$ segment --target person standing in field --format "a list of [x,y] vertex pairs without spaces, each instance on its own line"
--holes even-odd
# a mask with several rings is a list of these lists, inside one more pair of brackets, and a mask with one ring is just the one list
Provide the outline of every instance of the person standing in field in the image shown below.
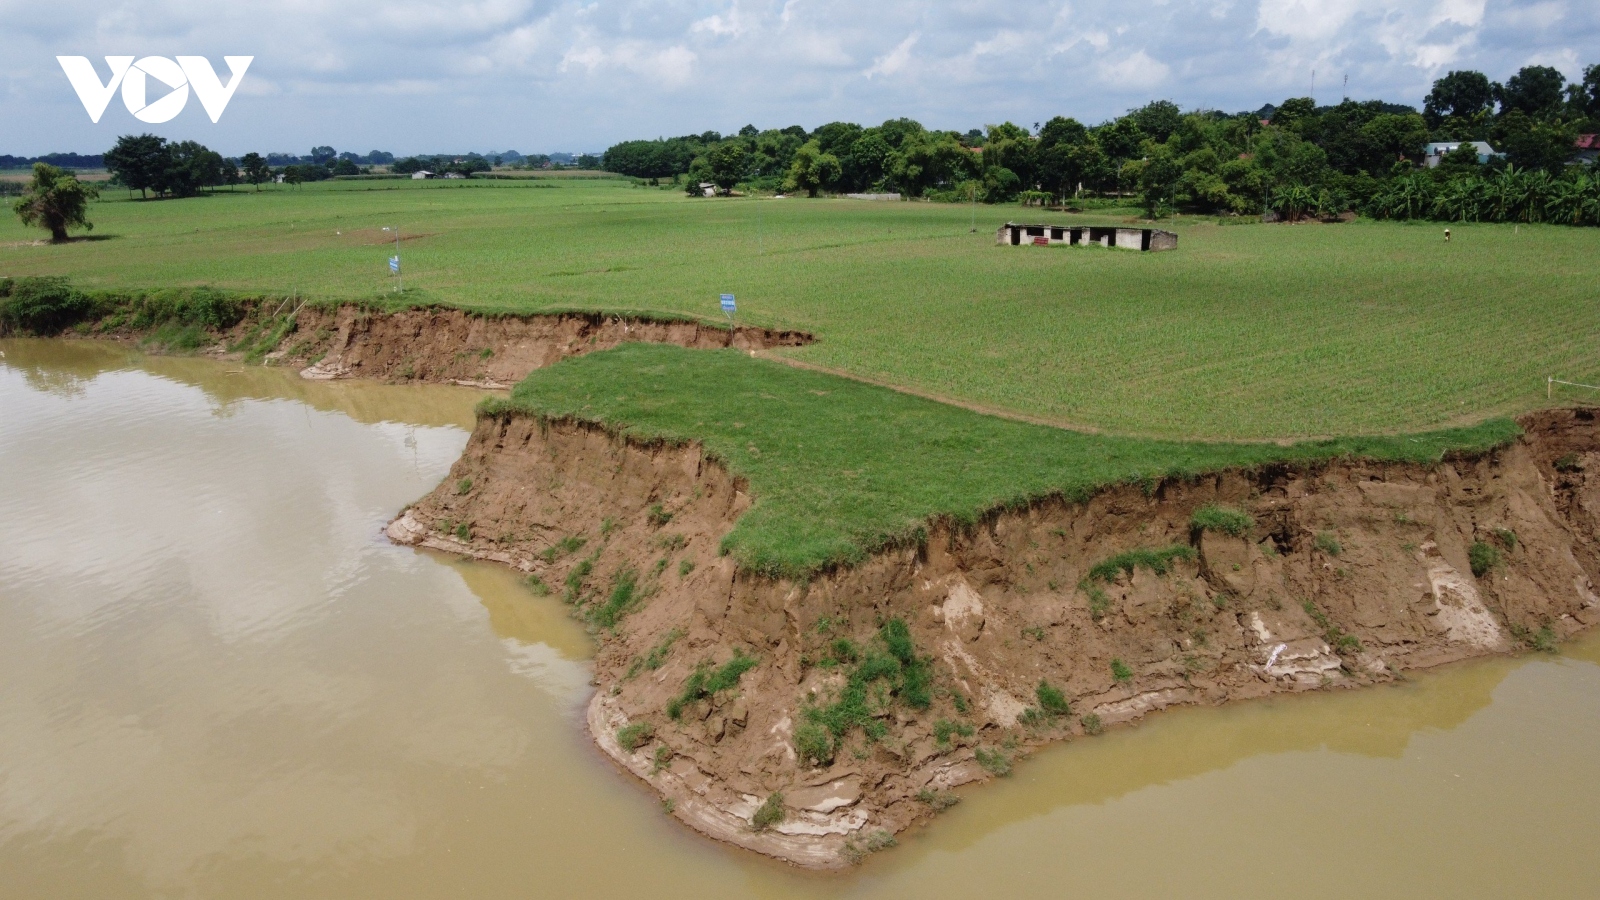
[[1449,242],[1451,238],[1451,234],[1450,229],[1446,228],[1444,231],[1444,236],[1445,242]]

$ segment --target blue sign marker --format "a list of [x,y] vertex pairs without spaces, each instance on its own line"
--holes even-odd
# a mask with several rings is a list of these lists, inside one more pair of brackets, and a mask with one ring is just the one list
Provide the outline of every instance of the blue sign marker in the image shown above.
[[720,294],[720,303],[722,311],[731,318],[736,311],[735,295],[728,293]]
[[393,273],[399,274],[400,269],[400,260],[399,256],[394,256],[389,259],[389,267]]

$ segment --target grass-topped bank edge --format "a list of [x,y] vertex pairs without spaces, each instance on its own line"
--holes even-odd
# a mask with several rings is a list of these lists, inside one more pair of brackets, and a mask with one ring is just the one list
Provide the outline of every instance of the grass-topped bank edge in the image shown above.
[[0,335],[14,333],[53,336],[69,330],[82,334],[112,332],[124,329],[149,330],[173,323],[216,331],[224,330],[251,316],[279,318],[305,308],[332,310],[348,306],[374,315],[409,310],[461,311],[480,318],[573,317],[596,321],[613,319],[664,324],[685,323],[723,331],[735,330],[725,319],[660,311],[619,309],[603,312],[581,307],[552,307],[525,314],[507,310],[467,310],[432,299],[424,292],[384,293],[353,299],[224,290],[203,286],[138,289],[81,289],[65,276],[25,276],[20,278],[0,277]]
[[943,518],[959,525],[973,524],[994,510],[1019,508],[1054,495],[1081,502],[1107,486],[1136,483],[1152,491],[1165,479],[1281,463],[1314,464],[1344,457],[1430,465],[1453,453],[1480,453],[1507,444],[1522,433],[1513,420],[1498,418],[1470,427],[1403,435],[1348,437],[1283,445],[1183,442],[1089,434],[1002,419],[832,375],[799,369],[734,351],[692,351],[669,345],[630,344],[538,369],[517,385],[508,398],[491,398],[479,406],[480,416],[516,415],[591,423],[640,443],[678,445],[695,442],[750,485],[754,504],[723,539],[721,548],[744,569],[776,577],[805,578],[832,567],[855,564],[885,547],[923,540],[929,524]]

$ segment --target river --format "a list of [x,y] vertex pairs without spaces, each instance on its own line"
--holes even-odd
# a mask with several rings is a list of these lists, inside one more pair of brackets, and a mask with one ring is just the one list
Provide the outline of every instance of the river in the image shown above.
[[1591,896],[1600,893],[1593,836],[1600,832],[1600,640],[1590,637],[1548,654],[1454,665],[1392,686],[1163,713],[1136,727],[1054,748],[1019,764],[1013,777],[963,792],[964,802],[846,875],[805,874],[705,840],[662,816],[655,799],[591,747],[582,725],[593,645],[556,599],[532,596],[509,570],[394,547],[382,536],[386,521],[441,480],[465,443],[478,393],[464,388],[304,382],[291,372],[197,359],[146,357],[118,346],[78,341],[1,340],[0,357],[0,897],[428,898],[443,897],[855,898],[1369,896],[1420,897]]

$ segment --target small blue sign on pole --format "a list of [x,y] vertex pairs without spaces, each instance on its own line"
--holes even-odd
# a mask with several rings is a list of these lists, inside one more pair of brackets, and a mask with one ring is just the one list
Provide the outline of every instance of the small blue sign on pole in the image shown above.
[[736,308],[735,295],[730,293],[722,293],[720,297],[721,310],[730,318],[735,314]]
[[392,273],[398,274],[400,270],[400,259],[398,255],[389,258],[389,267]]

